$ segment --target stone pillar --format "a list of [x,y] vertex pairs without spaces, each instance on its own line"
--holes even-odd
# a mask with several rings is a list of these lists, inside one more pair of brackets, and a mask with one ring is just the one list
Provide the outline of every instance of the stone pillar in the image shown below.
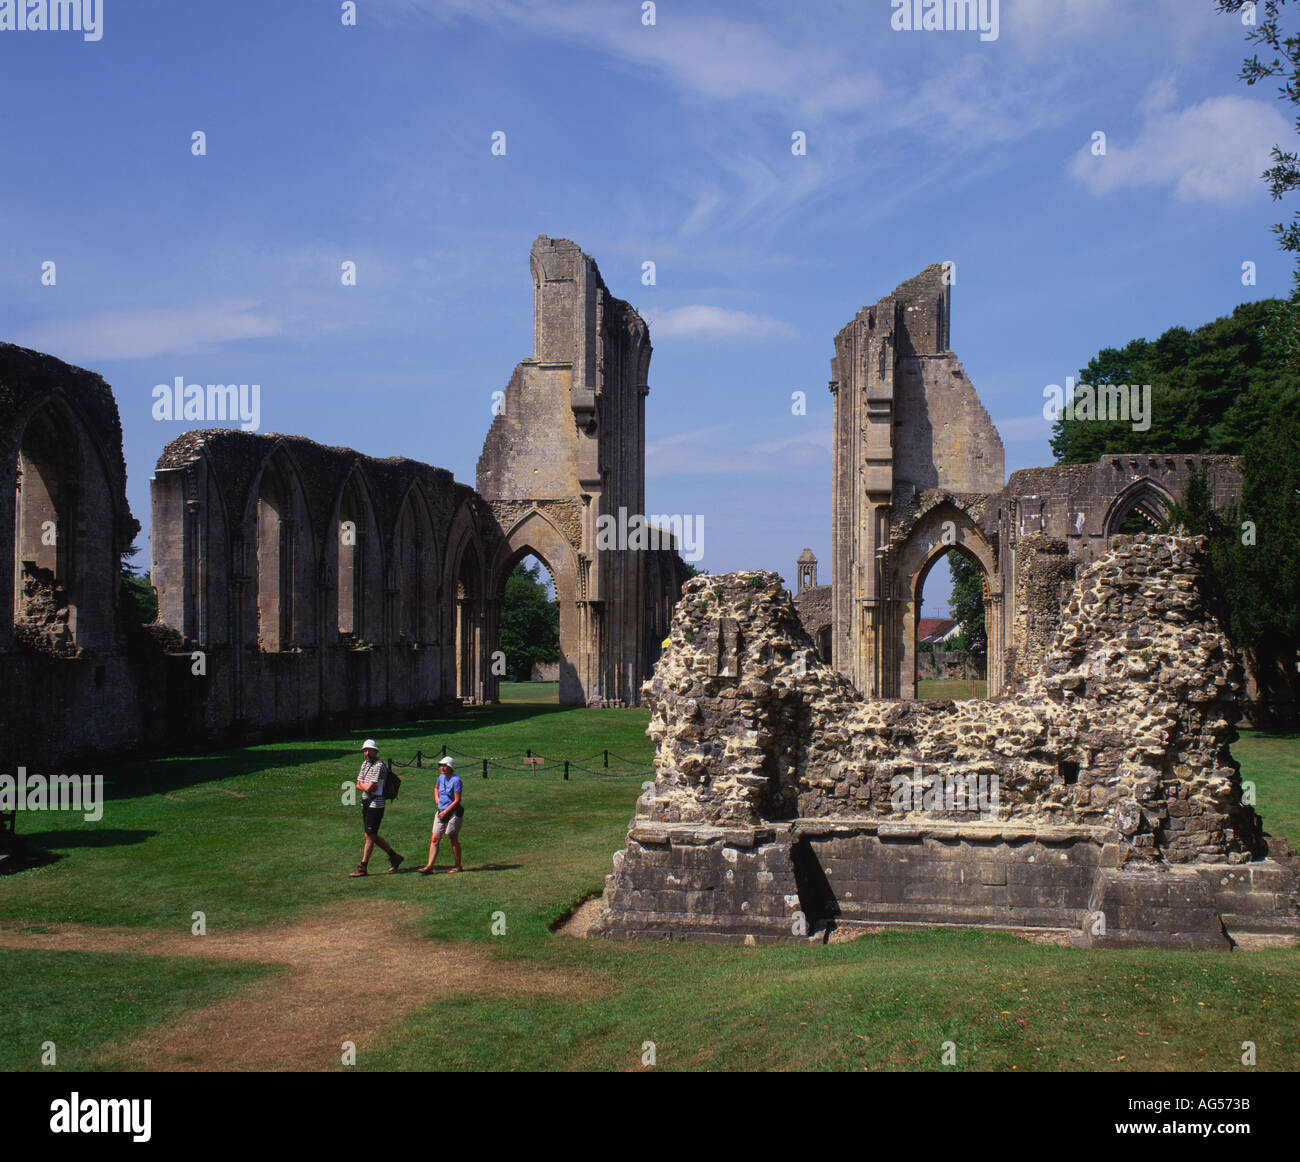
[[[501,600],[490,597],[485,603],[483,619],[483,642],[499,642],[499,627]],[[483,701],[494,703],[499,702],[500,675],[495,672],[494,659],[489,657],[484,658]]]
[[1005,625],[1003,592],[990,593],[985,603],[985,622],[987,646],[987,658],[986,673],[987,697],[992,698],[1001,694],[1006,683],[1005,662]]

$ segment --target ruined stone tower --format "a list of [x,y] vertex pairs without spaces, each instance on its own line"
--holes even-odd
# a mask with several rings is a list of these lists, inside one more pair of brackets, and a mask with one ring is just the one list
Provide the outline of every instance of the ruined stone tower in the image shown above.
[[[674,551],[610,548],[597,537],[599,519],[606,515],[622,526],[632,514],[645,514],[644,458],[645,404],[651,347],[647,325],[630,305],[610,295],[593,260],[572,242],[542,235],[532,245],[530,263],[534,287],[534,352],[518,365],[506,389],[503,409],[493,420],[477,468],[477,489],[490,503],[505,537],[491,573],[503,583],[514,563],[529,553],[543,560],[552,576],[560,611],[560,702],[570,704],[636,705],[671,617],[683,569]],[[489,602],[489,617],[495,616],[495,602]]]
[[[1001,641],[1001,585],[995,565],[994,540],[980,529],[985,497],[1003,489],[1004,459],[1002,441],[956,356],[949,350],[950,286],[945,267],[936,263],[857,315],[835,338],[830,387],[834,399],[833,523],[834,657],[836,667],[868,697],[915,696],[915,631],[921,588],[930,568],[954,547],[975,559],[985,578],[990,641]],[[999,651],[990,651],[989,690],[1001,687]]]

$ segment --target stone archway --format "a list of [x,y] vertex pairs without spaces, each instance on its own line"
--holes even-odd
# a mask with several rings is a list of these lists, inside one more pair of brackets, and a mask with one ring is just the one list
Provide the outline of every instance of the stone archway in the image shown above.
[[291,652],[317,644],[315,537],[299,467],[282,441],[267,454],[251,494],[247,520],[254,549],[255,605],[253,611],[259,649],[267,653]]
[[392,589],[394,593],[393,619],[395,640],[414,646],[439,643],[442,639],[439,613],[437,608],[441,567],[437,531],[424,490],[417,483],[410,487],[401,505],[392,537]]
[[[572,546],[558,527],[539,509],[534,508],[518,520],[506,533],[494,556],[490,574],[493,598],[490,602],[489,655],[498,648],[499,614],[506,581],[518,561],[529,555],[535,556],[544,564],[553,581],[560,617],[559,642],[559,704],[564,705],[583,705],[586,700],[580,674],[584,646],[582,624],[577,599],[577,561]],[[490,682],[491,698],[497,698],[498,675],[492,674]]]
[[1145,531],[1159,531],[1174,502],[1172,495],[1149,476],[1135,481],[1116,496],[1111,502],[1103,522],[1104,534],[1107,540],[1121,531],[1126,518],[1136,514],[1149,526]]
[[18,428],[12,478],[13,524],[10,632],[52,654],[63,655],[110,650],[114,641],[121,555],[109,475],[100,449],[80,415],[61,395],[55,392],[33,409]]
[[1001,691],[1004,684],[1003,613],[1000,579],[994,549],[968,514],[956,505],[944,502],[929,510],[914,524],[896,554],[891,587],[895,609],[892,658],[885,658],[894,679],[894,696],[915,699],[921,597],[925,580],[933,566],[954,549],[975,563],[980,572],[984,593],[986,634],[988,639],[987,691],[990,698]]
[[326,641],[352,645],[388,640],[383,623],[384,539],[376,518],[369,483],[357,464],[349,474],[338,496],[332,529],[324,545],[327,567],[335,582],[323,629]]
[[457,508],[448,531],[442,588],[444,594],[441,637],[450,646],[443,651],[443,687],[454,697],[473,702],[488,701],[491,696],[491,678],[485,655],[485,646],[489,639],[483,547],[478,520],[471,502]]

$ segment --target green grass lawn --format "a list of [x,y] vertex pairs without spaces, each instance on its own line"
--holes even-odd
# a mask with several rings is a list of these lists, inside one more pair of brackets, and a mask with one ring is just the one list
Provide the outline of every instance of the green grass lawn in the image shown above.
[[[105,770],[109,796],[101,823],[20,819],[23,832],[62,858],[43,868],[0,879],[0,920],[36,925],[70,922],[186,931],[195,910],[205,911],[210,932],[289,922],[344,899],[411,901],[419,933],[576,983],[560,995],[432,997],[359,1057],[363,1068],[638,1069],[645,1042],[654,1042],[658,1068],[940,1068],[940,1044],[952,1039],[964,1069],[1238,1070],[1242,1040],[1256,1042],[1260,1069],[1300,1069],[1300,948],[1216,954],[1084,950],[1029,943],[1009,935],[941,930],[895,932],[846,944],[767,947],[588,941],[553,935],[548,926],[566,907],[601,888],[650,768],[645,711],[572,709],[519,703],[470,711],[464,717],[376,732],[386,759],[436,756],[446,744],[465,780],[464,876],[346,876],[360,854],[359,809],[339,801],[359,765],[360,734],[255,747],[223,754],[135,763]],[[196,960],[0,950],[0,1069],[35,1069],[33,1042],[63,1039],[60,1068],[99,1060],[148,1069],[149,1062],[120,1058],[124,1045],[167,1015],[257,986],[264,967]],[[1300,737],[1247,732],[1234,748],[1270,831],[1300,838]],[[408,771],[401,798],[384,819],[384,833],[410,859],[424,859],[433,805],[433,769]],[[547,760],[534,775],[517,770],[528,747]],[[565,783],[557,759],[584,759]],[[482,780],[481,756],[496,760]]]
[[987,682],[983,680],[917,680],[917,697],[921,699],[984,699],[987,695]]
[[558,682],[503,682],[499,683],[499,699],[504,704],[543,704],[558,705]]
[[1291,847],[1300,850],[1300,732],[1284,733],[1242,729],[1240,739],[1232,746],[1232,753],[1240,764],[1243,783],[1254,783],[1255,808],[1263,819],[1266,833],[1284,837]]
[[[140,1067],[141,1063],[100,1058],[101,1051],[165,1023],[190,1008],[210,1004],[264,980],[276,970],[267,966],[201,959],[59,951],[35,951],[0,949],[3,982],[0,986],[0,1070],[23,1071],[53,1068],[72,1071]],[[53,1064],[41,1061],[49,1043],[53,1043]]]

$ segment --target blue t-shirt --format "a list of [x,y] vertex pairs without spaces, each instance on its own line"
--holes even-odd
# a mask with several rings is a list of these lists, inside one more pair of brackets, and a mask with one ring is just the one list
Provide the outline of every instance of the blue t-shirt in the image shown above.
[[450,806],[456,794],[462,792],[462,782],[459,776],[454,774],[450,778],[440,773],[437,780],[438,806],[440,810],[445,809]]

